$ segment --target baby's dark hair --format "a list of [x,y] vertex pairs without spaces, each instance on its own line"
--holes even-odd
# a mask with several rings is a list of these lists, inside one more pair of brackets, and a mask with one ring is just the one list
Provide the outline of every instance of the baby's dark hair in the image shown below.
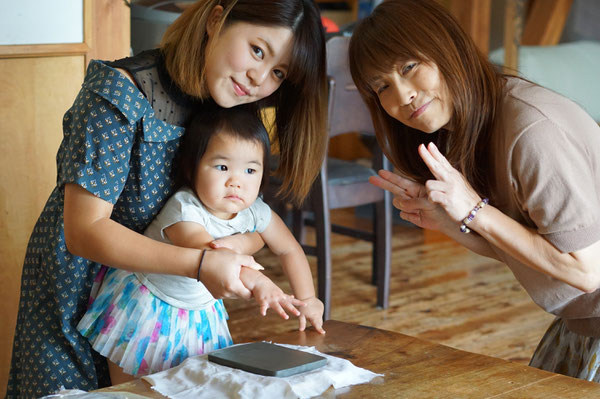
[[270,140],[264,124],[256,114],[243,106],[228,108],[222,108],[216,105],[207,106],[205,103],[202,108],[194,113],[186,127],[185,133],[182,139],[178,157],[176,176],[177,187],[187,186],[193,188],[197,172],[197,167],[208,146],[210,139],[221,132],[243,140],[247,140],[259,144],[263,150],[263,172],[260,189],[261,193],[267,183],[270,172]]

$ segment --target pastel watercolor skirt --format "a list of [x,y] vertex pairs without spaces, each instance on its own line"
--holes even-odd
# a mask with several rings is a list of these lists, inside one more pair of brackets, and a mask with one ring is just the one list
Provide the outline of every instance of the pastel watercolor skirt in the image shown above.
[[227,324],[228,315],[221,300],[217,300],[202,309],[192,310],[177,308],[163,301],[150,292],[138,279],[134,274],[123,270],[109,268],[103,278],[100,274],[101,283],[97,295],[93,297],[86,313],[77,326],[80,333],[87,338],[96,351],[121,367],[127,373],[137,377],[161,371],[177,365],[190,356],[198,355],[229,346],[233,343]]
[[596,382],[600,382],[600,339],[593,337],[584,336],[571,332],[561,318],[556,318],[552,323],[543,337],[534,353],[529,365],[541,369],[585,380]]

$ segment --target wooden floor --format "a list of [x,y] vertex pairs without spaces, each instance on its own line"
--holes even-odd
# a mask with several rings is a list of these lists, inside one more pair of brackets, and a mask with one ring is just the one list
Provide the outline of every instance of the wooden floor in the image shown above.
[[[497,261],[477,255],[463,248],[442,234],[426,231],[413,227],[394,225],[390,305],[387,310],[375,309],[376,288],[370,284],[371,260],[371,244],[334,234],[332,289],[332,319],[361,324],[399,332],[469,351],[493,356],[526,364],[540,339],[553,317],[537,307],[516,281],[508,268]],[[258,308],[253,301],[227,300],[226,304],[230,317],[230,329],[235,342],[254,340],[275,332],[289,331],[297,328],[297,320],[285,321],[271,314],[264,317],[259,315]],[[255,257],[266,269],[266,274],[289,293],[289,286],[274,256],[264,248]],[[332,217],[339,223],[365,223],[364,219],[356,218],[351,211],[339,210]],[[316,263],[314,257],[309,257],[314,277]],[[308,239],[315,239],[309,234]]]

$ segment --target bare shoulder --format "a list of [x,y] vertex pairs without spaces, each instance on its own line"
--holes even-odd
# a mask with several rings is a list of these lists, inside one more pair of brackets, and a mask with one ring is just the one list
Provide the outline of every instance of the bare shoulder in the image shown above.
[[114,68],[119,71],[128,79],[135,85],[139,88],[139,87],[137,83],[134,79],[130,72],[122,68]]

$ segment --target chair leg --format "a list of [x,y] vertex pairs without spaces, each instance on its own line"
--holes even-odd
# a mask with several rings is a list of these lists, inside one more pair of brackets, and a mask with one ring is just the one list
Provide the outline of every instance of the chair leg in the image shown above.
[[373,249],[377,280],[377,306],[384,309],[389,307],[389,295],[391,267],[391,241],[392,229],[391,206],[391,197],[390,193],[386,191],[384,196],[384,200],[377,203],[375,207],[374,229],[375,237],[373,245]]
[[294,236],[299,243],[304,244],[305,242],[305,233],[304,216],[304,212],[300,209],[295,209],[295,207],[292,211],[292,232]]
[[319,299],[324,303],[324,320],[328,320],[330,318],[331,308],[331,229],[328,212],[324,212],[319,216],[315,215],[317,247],[318,289],[318,293]]
[[370,204],[372,208],[372,230],[374,235],[372,245],[373,243],[372,252],[372,267],[371,284],[377,287],[378,283],[378,269],[377,265],[379,264],[378,258],[379,259],[378,253],[376,245],[377,239],[376,237],[379,217],[377,210],[376,203]]
[[318,275],[318,296],[324,305],[324,309],[323,320],[330,320],[331,309],[331,227],[327,188],[323,184],[323,172],[318,178],[317,184],[321,191],[318,195],[314,195],[312,200],[313,206],[316,236],[317,273]]

